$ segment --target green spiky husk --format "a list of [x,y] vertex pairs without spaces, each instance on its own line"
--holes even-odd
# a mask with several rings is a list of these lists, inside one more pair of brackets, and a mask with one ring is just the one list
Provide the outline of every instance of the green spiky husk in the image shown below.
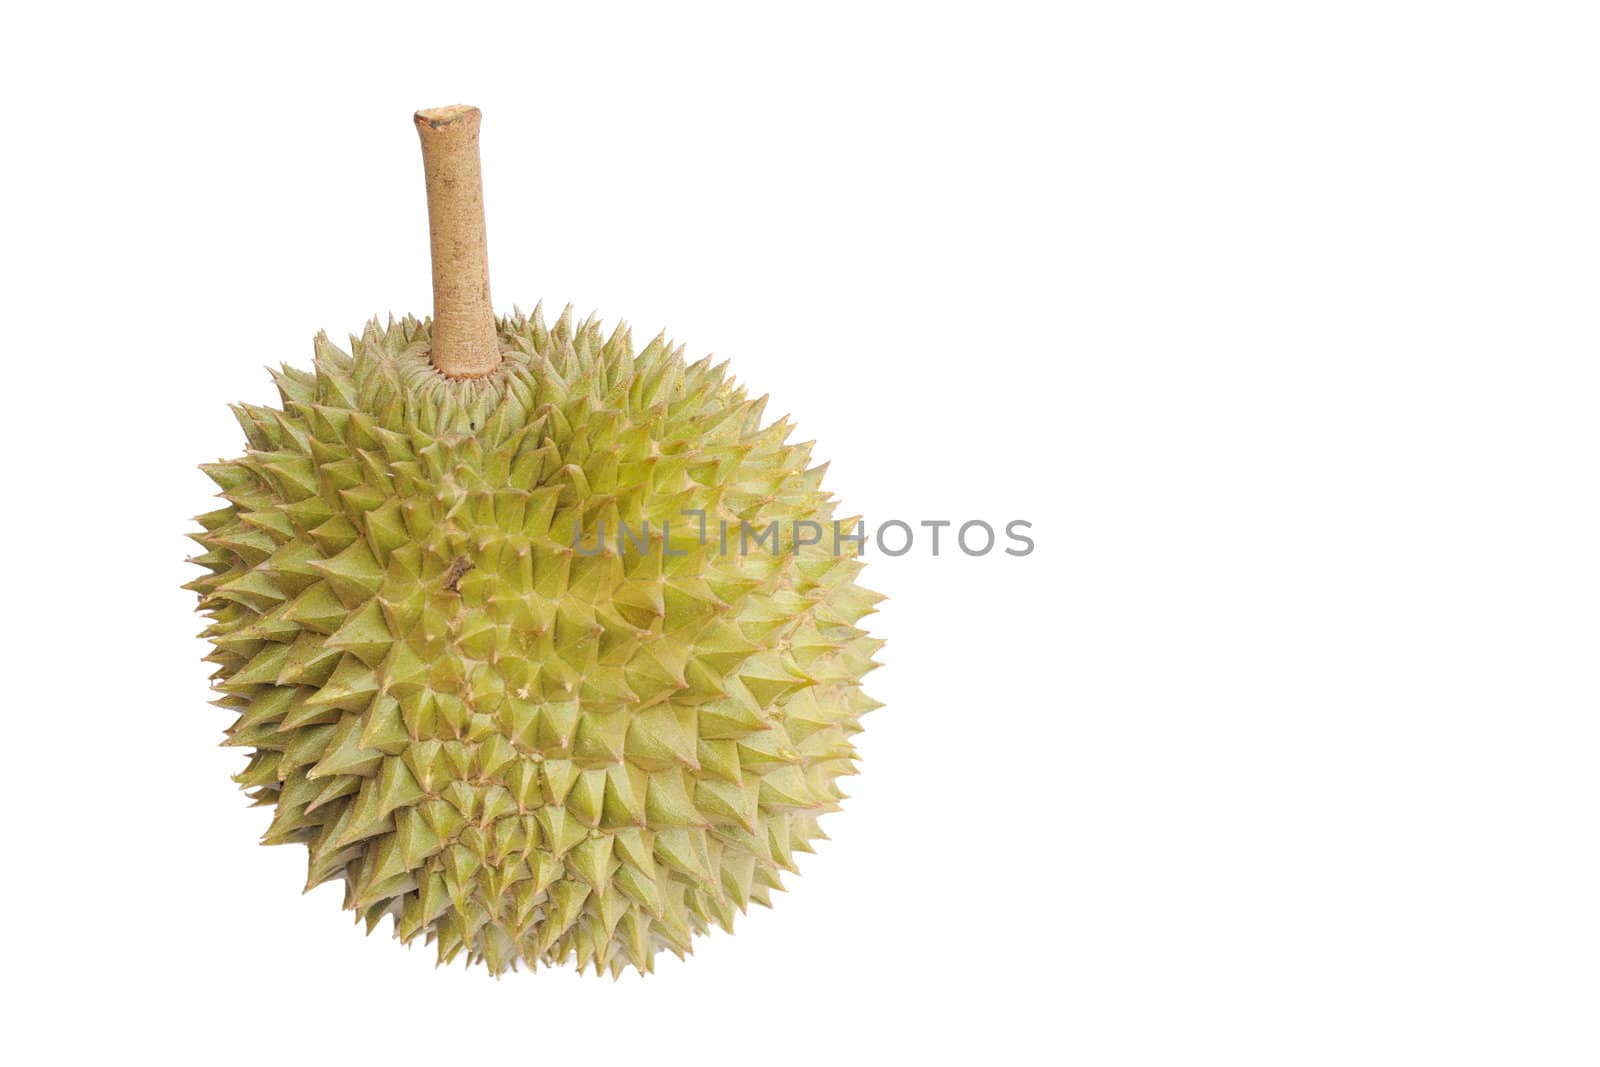
[[[219,704],[237,716],[226,743],[254,750],[237,782],[275,812],[264,841],[309,846],[308,887],[342,878],[346,902],[372,929],[388,914],[405,943],[424,933],[441,960],[483,961],[490,971],[567,960],[599,972],[650,971],[658,948],[684,956],[694,935],[731,922],[752,900],[764,905],[842,797],[835,780],[854,772],[851,738],[874,703],[859,688],[880,643],[857,626],[880,597],[854,583],[861,564],[831,542],[794,547],[793,520],[833,524],[834,506],[785,421],[761,428],[761,406],[706,359],[690,365],[659,337],[636,355],[624,326],[605,339],[593,318],[574,329],[569,311],[550,329],[536,313],[498,321],[506,359],[488,378],[447,382],[428,364],[428,323],[409,318],[352,338],[352,356],[318,336],[314,374],[287,368],[274,375],[283,408],[235,406],[250,448],[243,457],[205,466],[228,505],[198,518],[206,575],[191,583],[208,618]],[[780,522],[781,552],[720,550],[717,520],[763,529]],[[617,550],[619,522],[639,532],[649,520],[650,540]],[[713,532],[706,540],[683,512],[699,509]]]

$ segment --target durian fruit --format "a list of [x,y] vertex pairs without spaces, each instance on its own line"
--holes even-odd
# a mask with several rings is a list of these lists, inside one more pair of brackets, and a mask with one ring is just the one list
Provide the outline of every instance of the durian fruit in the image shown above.
[[[371,322],[346,353],[319,334],[313,370],[274,373],[282,407],[234,406],[248,444],[244,456],[204,466],[227,504],[201,517],[198,592],[222,707],[236,717],[224,743],[251,750],[238,783],[274,814],[264,842],[309,847],[308,888],[335,879],[369,933],[388,914],[401,941],[426,936],[442,962],[483,961],[489,971],[568,960],[596,972],[650,971],[659,948],[684,956],[694,935],[731,924],[752,900],[763,905],[821,833],[818,817],[838,808],[862,714],[876,706],[859,687],[881,643],[859,627],[880,597],[858,585],[852,519],[835,541],[834,505],[786,420],[762,427],[762,406],[707,359],[690,364],[661,336],[636,353],[625,325],[605,335],[596,321],[490,314],[477,153],[478,111],[459,107],[419,113],[434,251],[435,319]],[[740,552],[743,531],[767,536]]]

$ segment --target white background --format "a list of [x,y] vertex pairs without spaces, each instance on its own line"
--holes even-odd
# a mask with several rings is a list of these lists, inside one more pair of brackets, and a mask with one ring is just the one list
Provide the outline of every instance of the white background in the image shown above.
[[[4,30],[4,618],[5,1038],[15,1063],[148,1055],[167,1063],[549,1063],[1594,1064],[1600,1057],[1600,776],[1597,772],[1597,294],[1600,290],[1599,36],[1584,3],[850,5],[113,5],[11,11]],[[194,466],[242,448],[227,402],[273,400],[265,363],[309,364],[311,335],[430,306],[423,186],[411,111],[458,101],[480,105],[495,302],[592,309],[722,356],[832,461],[828,484],[868,519],[1030,519],[1039,548],[1025,559],[926,552],[871,562],[865,580],[889,596],[874,631],[888,638],[851,801],[779,903],[641,981],[434,969],[431,951],[360,934],[331,885],[303,897],[304,850],[257,846],[268,819],[229,783],[243,757],[216,746],[229,717],[210,706],[182,536],[213,490]]]

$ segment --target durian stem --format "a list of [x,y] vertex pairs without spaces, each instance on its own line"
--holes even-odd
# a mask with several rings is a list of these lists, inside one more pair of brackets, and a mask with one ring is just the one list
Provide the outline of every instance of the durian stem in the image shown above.
[[434,302],[431,362],[440,373],[451,378],[474,378],[494,372],[501,358],[490,296],[479,150],[480,110],[463,104],[416,112],[414,120],[421,142],[426,182],[430,232]]

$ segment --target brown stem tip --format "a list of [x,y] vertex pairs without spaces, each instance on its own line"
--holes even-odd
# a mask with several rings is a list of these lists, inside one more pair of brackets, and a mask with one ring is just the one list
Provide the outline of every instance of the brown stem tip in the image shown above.
[[442,374],[454,378],[482,377],[496,370],[501,358],[490,297],[478,138],[482,112],[471,106],[454,105],[418,111],[413,118],[421,141],[428,202],[434,300],[431,361]]

